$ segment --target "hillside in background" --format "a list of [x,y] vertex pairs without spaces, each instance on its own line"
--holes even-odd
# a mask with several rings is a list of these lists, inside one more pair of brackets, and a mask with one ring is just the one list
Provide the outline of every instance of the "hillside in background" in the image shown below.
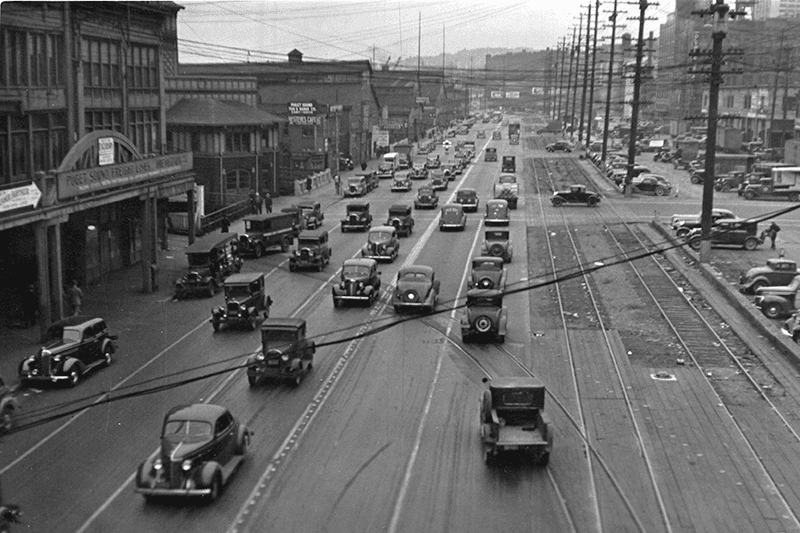
[[[524,48],[479,48],[477,49],[463,50],[453,53],[445,53],[445,65],[447,69],[456,69],[468,71],[471,68],[476,70],[485,68],[485,63],[486,55],[489,54],[493,56],[524,51]],[[434,56],[423,56],[421,59],[421,66],[426,69],[437,68],[441,68],[442,64],[442,54]],[[417,56],[406,58],[400,58],[397,68],[405,70],[412,70],[417,68]],[[397,58],[389,58],[388,64],[393,68],[397,60]]]

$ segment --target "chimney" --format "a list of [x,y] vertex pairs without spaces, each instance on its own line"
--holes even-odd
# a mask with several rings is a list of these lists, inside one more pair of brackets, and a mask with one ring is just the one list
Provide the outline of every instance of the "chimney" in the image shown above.
[[291,63],[302,63],[302,58],[303,54],[298,50],[294,49],[288,53],[288,61]]

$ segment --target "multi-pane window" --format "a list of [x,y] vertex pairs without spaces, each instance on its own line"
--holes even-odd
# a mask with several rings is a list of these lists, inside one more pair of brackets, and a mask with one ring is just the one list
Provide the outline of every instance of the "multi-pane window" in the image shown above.
[[85,88],[121,88],[119,44],[111,41],[84,38],[81,44],[81,50],[83,65],[83,80]]
[[229,197],[233,195],[243,197],[248,194],[251,187],[251,171],[244,169],[236,169],[232,170],[228,170],[225,177],[226,189],[226,193]]
[[64,81],[63,76],[64,49],[62,36],[40,33],[28,32],[3,28],[0,33],[0,86],[15,87],[47,87],[63,85]]
[[158,135],[159,127],[159,111],[155,109],[147,109],[145,110],[137,110],[129,112],[128,137],[142,154],[155,153],[160,152]]
[[251,152],[250,141],[250,132],[226,132],[225,137],[226,143],[226,152]]
[[752,106],[752,95],[748,94],[747,93],[744,97],[743,106],[746,109],[750,109]]
[[128,48],[127,55],[127,82],[129,88],[138,89],[153,89],[157,88],[159,84],[157,54],[156,48],[136,45],[133,45]]
[[99,130],[110,130],[118,132],[121,132],[121,111],[106,111],[86,111],[84,115],[85,121],[85,132],[87,133]]

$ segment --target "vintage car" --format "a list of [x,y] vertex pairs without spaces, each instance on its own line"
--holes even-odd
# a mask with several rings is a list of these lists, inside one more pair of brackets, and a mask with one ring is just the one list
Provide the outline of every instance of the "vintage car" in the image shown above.
[[532,454],[536,465],[544,466],[548,464],[553,442],[553,432],[550,427],[551,422],[544,412],[546,390],[544,384],[536,377],[513,377],[511,378],[496,378],[490,381],[485,377],[484,382],[489,381],[489,389],[483,392],[480,411],[481,423],[480,431],[486,464],[492,464],[501,452],[511,451]]
[[487,162],[495,162],[498,160],[496,148],[488,148],[488,146],[485,150],[484,157],[484,161]]
[[503,156],[501,162],[501,172],[506,173],[515,173],[516,169],[516,160],[515,156]]
[[476,189],[471,188],[462,188],[456,191],[456,195],[454,202],[462,205],[465,212],[477,212],[479,205],[479,200]]
[[481,249],[481,256],[499,257],[502,258],[504,263],[512,262],[513,254],[513,247],[510,238],[510,232],[506,230],[486,230],[484,240]]
[[795,312],[790,318],[786,320],[780,332],[785,335],[790,337],[796,343],[800,343],[800,313]]
[[276,213],[256,214],[246,215],[243,219],[245,226],[245,233],[239,236],[238,245],[238,252],[242,255],[249,255],[259,258],[270,248],[277,246],[284,252],[288,251],[295,236],[299,233],[301,224],[304,226],[308,225],[302,209],[296,205]]
[[470,289],[467,293],[466,309],[461,318],[461,328],[462,342],[469,342],[474,339],[495,340],[499,343],[504,343],[506,334],[507,316],[507,311],[503,304],[503,292],[498,290]]
[[441,231],[454,229],[462,231],[466,229],[467,216],[462,205],[460,204],[449,204],[441,207],[441,214],[439,220],[439,228]]
[[354,170],[354,163],[351,157],[342,153],[339,158],[339,171],[350,170]]
[[224,407],[210,404],[178,405],[167,412],[162,425],[159,450],[155,456],[147,459],[139,465],[135,478],[135,492],[140,493],[148,500],[158,497],[203,497],[213,501],[217,499],[233,474],[242,463],[250,443],[251,431]]
[[314,268],[321,272],[330,261],[331,251],[328,243],[329,235],[326,230],[302,232],[297,238],[295,247],[289,259],[289,268],[291,272],[305,268]]
[[426,160],[425,164],[427,169],[438,169],[441,165],[440,158],[438,154],[428,154]]
[[600,201],[600,195],[594,192],[587,190],[585,185],[571,185],[569,189],[556,191],[551,198],[552,206],[559,207],[565,204],[585,204],[591,207],[596,206]]
[[502,199],[507,201],[509,209],[517,209],[519,198],[519,185],[516,176],[513,174],[501,174],[498,179],[497,183],[494,184],[492,194],[494,199]]
[[492,140],[502,140],[502,134],[500,131],[496,130],[492,132]]
[[174,298],[179,299],[199,293],[210,297],[214,295],[226,277],[241,270],[242,261],[239,255],[239,239],[236,233],[214,233],[198,239],[186,249],[188,268],[188,273],[175,282]]
[[433,209],[438,206],[438,196],[433,188],[429,186],[423,186],[418,189],[417,197],[415,197],[414,204],[414,209],[420,209],[424,208]]
[[672,185],[661,176],[653,174],[641,174],[631,179],[632,193],[654,194],[656,196],[660,196],[669,195],[672,189]]
[[370,213],[370,204],[367,202],[349,202],[346,207],[346,214],[345,218],[341,220],[341,232],[356,231],[366,231],[371,227],[372,217]]
[[411,179],[427,179],[428,175],[428,171],[426,163],[417,162],[413,164],[410,175]]
[[800,272],[795,261],[782,258],[773,258],[767,260],[764,266],[755,267],[741,274],[739,282],[739,290],[743,293],[754,293],[760,288],[764,287],[788,285]]
[[396,228],[390,225],[385,226],[377,226],[369,230],[367,242],[361,249],[361,253],[362,257],[378,261],[383,260],[393,262],[399,254],[400,244]]
[[306,320],[299,318],[271,318],[264,321],[261,326],[262,344],[261,350],[249,356],[247,360],[247,375],[249,386],[254,387],[268,380],[287,381],[295,386],[299,386],[303,378],[313,369],[313,358],[316,348],[315,343],[306,338]]
[[451,181],[455,180],[456,174],[456,164],[453,160],[445,162],[441,166],[441,170],[447,179]]
[[504,267],[504,262],[502,257],[490,256],[479,256],[472,259],[472,266],[469,280],[468,281],[468,288],[505,290],[506,284],[506,271]]
[[556,142],[548,144],[545,148],[547,152],[563,151],[568,153],[572,151],[573,147],[571,143],[567,141],[556,141]]
[[794,277],[790,283],[784,286],[770,286],[758,288],[756,294],[754,301],[755,306],[760,309],[765,316],[772,319],[790,315],[797,311],[796,302],[797,293],[800,288],[800,275]]
[[[757,222],[744,219],[720,219],[712,229],[710,237],[712,246],[737,246],[749,251],[755,250],[764,241],[757,235]],[[695,228],[684,237],[695,251],[701,248],[702,228]]]
[[422,265],[409,265],[400,269],[398,273],[392,302],[395,311],[398,312],[409,309],[423,309],[429,311],[433,311],[436,305],[440,288],[440,283],[431,267]]
[[14,396],[10,387],[5,384],[4,380],[0,377],[0,434],[8,432],[14,429],[16,413],[19,411],[20,407],[19,403]]
[[436,191],[447,190],[448,186],[448,179],[442,170],[438,169],[433,169],[430,173],[431,180],[430,181],[431,187]]
[[380,273],[377,269],[377,262],[373,259],[349,259],[345,260],[342,267],[340,281],[333,285],[332,292],[334,307],[340,307],[346,302],[360,302],[368,305],[379,299],[381,282]]
[[347,182],[343,188],[343,197],[360,197],[365,195],[369,192],[368,183],[368,177],[363,175],[358,175],[347,178]]
[[510,222],[509,208],[507,200],[502,199],[491,199],[486,202],[486,207],[484,221],[486,225],[503,225],[508,226]]
[[485,139],[486,137],[486,135],[485,130],[478,130],[476,134],[476,138],[479,139]]
[[225,300],[225,305],[213,309],[210,321],[215,332],[219,331],[222,326],[239,324],[247,326],[249,330],[254,330],[262,312],[264,318],[268,318],[272,300],[266,293],[265,286],[265,275],[260,272],[235,273],[228,277],[223,284]]
[[[677,237],[684,237],[693,229],[701,227],[701,213],[695,214],[673,214],[671,218],[670,226],[676,233]],[[711,219],[713,226],[719,219],[733,219],[738,218],[733,212],[727,209],[716,208],[712,208]]]
[[28,356],[20,362],[18,370],[19,379],[23,387],[29,386],[35,383],[63,383],[71,387],[75,387],[84,375],[98,368],[109,366],[116,351],[115,341],[117,337],[111,334],[104,319],[78,315],[58,321],[51,325],[46,333],[44,346],[38,350],[36,354]]
[[375,173],[375,176],[379,179],[392,179],[395,174],[395,169],[393,164],[389,163],[379,163],[378,169]]
[[398,172],[393,179],[391,187],[391,192],[407,192],[412,190],[412,184],[409,172]]
[[300,210],[302,217],[302,229],[315,229],[323,224],[324,218],[324,214],[321,209],[321,204],[318,202],[309,201],[307,202],[302,202],[295,205],[292,207],[296,207]]
[[462,175],[464,170],[467,166],[468,162],[466,157],[457,152],[454,158],[454,171],[456,175]]
[[412,206],[407,204],[396,204],[391,206],[390,206],[387,220],[385,225],[394,227],[397,231],[398,236],[407,237],[411,235],[415,222],[412,216]]

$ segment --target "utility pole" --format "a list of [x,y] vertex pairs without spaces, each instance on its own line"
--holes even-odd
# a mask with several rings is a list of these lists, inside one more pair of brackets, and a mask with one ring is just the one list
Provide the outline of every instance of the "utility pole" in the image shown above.
[[416,97],[417,103],[417,116],[415,120],[415,141],[419,142],[420,136],[420,124],[422,120],[423,108],[421,97],[420,69],[421,65],[421,10],[418,14],[418,60],[416,81],[417,85]]
[[608,76],[606,91],[605,116],[604,119],[604,132],[602,146],[602,152],[601,157],[603,170],[605,170],[605,166],[607,158],[607,150],[610,121],[610,114],[612,91],[612,82],[613,78],[616,31],[617,9],[617,0],[614,0],[614,7],[610,19],[612,23],[612,27]]
[[[722,72],[723,56],[722,43],[726,35],[726,23],[729,16],[733,18],[744,13],[731,11],[729,6],[722,0],[717,0],[708,10],[692,12],[703,17],[707,15],[713,17],[712,41],[713,45],[711,52],[710,78],[705,165],[705,173],[706,179],[703,180],[703,194],[701,212],[701,236],[700,263],[709,263],[711,251],[710,234],[711,236],[714,183],[718,111],[720,85],[722,84]],[[697,50],[693,55],[708,55]]]
[[589,73],[588,69],[589,63],[589,45],[591,28],[592,8],[591,3],[589,3],[588,8],[587,24],[586,43],[584,50],[585,55],[584,64],[581,104],[580,121],[578,135],[578,142],[582,144],[583,138],[584,119],[585,117],[587,92],[589,77]]
[[589,97],[587,131],[586,138],[587,149],[591,143],[591,136],[594,120],[593,109],[595,82],[597,44],[598,24],[599,16],[600,0],[596,0],[595,7],[595,21],[593,42],[590,93]]
[[573,87],[572,110],[572,122],[570,139],[572,140],[575,129],[575,118],[577,106],[577,95],[578,75],[580,60],[580,52],[582,33],[582,13],[579,18],[578,41],[575,50],[576,63],[575,64],[575,81]]
[[562,37],[561,50],[561,56],[559,80],[558,86],[557,114],[554,118],[556,120],[563,121],[562,105],[562,101],[564,89],[564,76],[566,44],[566,37]]
[[[564,98],[565,112],[562,130],[566,130],[568,120],[572,123],[570,112],[569,99],[570,92],[572,88],[572,79],[573,63],[575,52],[575,28],[573,27],[572,41],[569,50],[569,66],[566,92]],[[574,106],[572,111],[574,114]]]
[[641,84],[642,75],[641,75],[643,55],[645,12],[649,4],[646,0],[639,0],[639,7],[640,13],[639,18],[638,39],[636,49],[636,63],[634,75],[634,88],[632,106],[630,133],[628,152],[627,171],[625,182],[625,196],[630,196],[631,183],[635,161],[638,130]]

